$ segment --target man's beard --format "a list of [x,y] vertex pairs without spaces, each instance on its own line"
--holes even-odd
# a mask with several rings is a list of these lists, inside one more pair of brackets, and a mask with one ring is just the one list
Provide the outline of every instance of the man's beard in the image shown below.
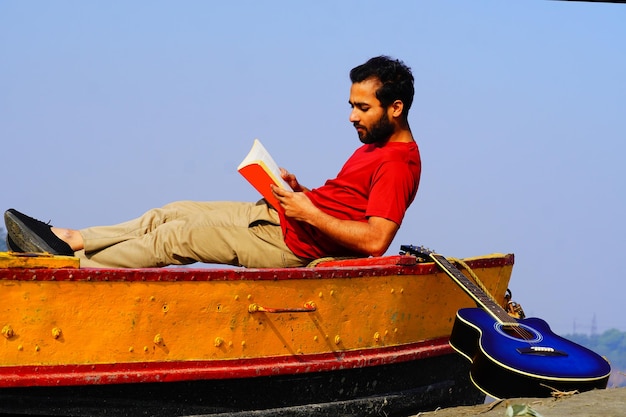
[[358,133],[360,141],[365,144],[382,143],[386,142],[394,131],[395,129],[393,124],[389,120],[387,115],[383,114],[379,120],[370,128],[372,129],[367,129],[362,126],[355,123],[355,127],[359,126],[360,127],[365,129],[365,132],[361,133],[361,132]]

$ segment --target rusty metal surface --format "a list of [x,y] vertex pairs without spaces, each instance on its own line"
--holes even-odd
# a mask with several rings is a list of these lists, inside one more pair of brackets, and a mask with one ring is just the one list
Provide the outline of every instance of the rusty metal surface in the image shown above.
[[[404,257],[390,259],[372,259],[362,265],[283,269],[215,269],[211,268],[121,269],[72,269],[12,268],[0,269],[0,290],[4,296],[0,309],[0,386],[104,384],[209,378],[213,379],[343,369],[413,361],[425,356],[451,353],[447,341],[456,311],[473,303],[455,284],[431,263],[412,263]],[[466,261],[502,304],[513,266],[513,255],[492,255]]]

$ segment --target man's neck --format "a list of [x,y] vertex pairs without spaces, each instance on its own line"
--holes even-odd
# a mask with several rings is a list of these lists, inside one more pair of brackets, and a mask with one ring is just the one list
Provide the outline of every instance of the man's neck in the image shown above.
[[391,135],[388,140],[388,142],[406,142],[404,143],[415,142],[410,128],[407,123],[406,125],[398,127]]

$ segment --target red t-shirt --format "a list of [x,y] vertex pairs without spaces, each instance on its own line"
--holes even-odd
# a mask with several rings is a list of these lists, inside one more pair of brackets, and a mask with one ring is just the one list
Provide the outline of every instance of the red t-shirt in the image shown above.
[[[419,183],[421,171],[421,162],[417,143],[389,142],[381,146],[377,144],[366,144],[357,149],[347,161],[335,179],[328,180],[324,185],[307,193],[313,204],[326,213],[342,220],[353,220],[366,222],[370,216],[386,218],[400,225],[407,209],[415,197]],[[307,223],[294,220],[281,214],[281,225],[287,246],[297,255],[304,258],[315,259],[328,256],[362,256],[367,254],[358,253],[339,244]]]

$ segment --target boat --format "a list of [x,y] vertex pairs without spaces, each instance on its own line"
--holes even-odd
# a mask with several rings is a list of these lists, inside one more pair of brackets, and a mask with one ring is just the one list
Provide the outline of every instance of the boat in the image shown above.
[[[19,415],[96,416],[187,416],[191,415],[232,416],[404,416],[441,407],[483,403],[485,395],[470,382],[468,361],[451,348],[449,339],[458,309],[475,306],[471,298],[432,262],[402,251],[399,255],[351,259],[322,259],[305,268],[261,269],[217,267],[175,267],[147,269],[109,269],[79,268],[78,258],[9,252],[0,254],[0,289],[3,301],[0,310],[0,413]],[[461,260],[499,305],[505,306],[509,300],[507,292],[514,262],[514,254],[491,254]]]

